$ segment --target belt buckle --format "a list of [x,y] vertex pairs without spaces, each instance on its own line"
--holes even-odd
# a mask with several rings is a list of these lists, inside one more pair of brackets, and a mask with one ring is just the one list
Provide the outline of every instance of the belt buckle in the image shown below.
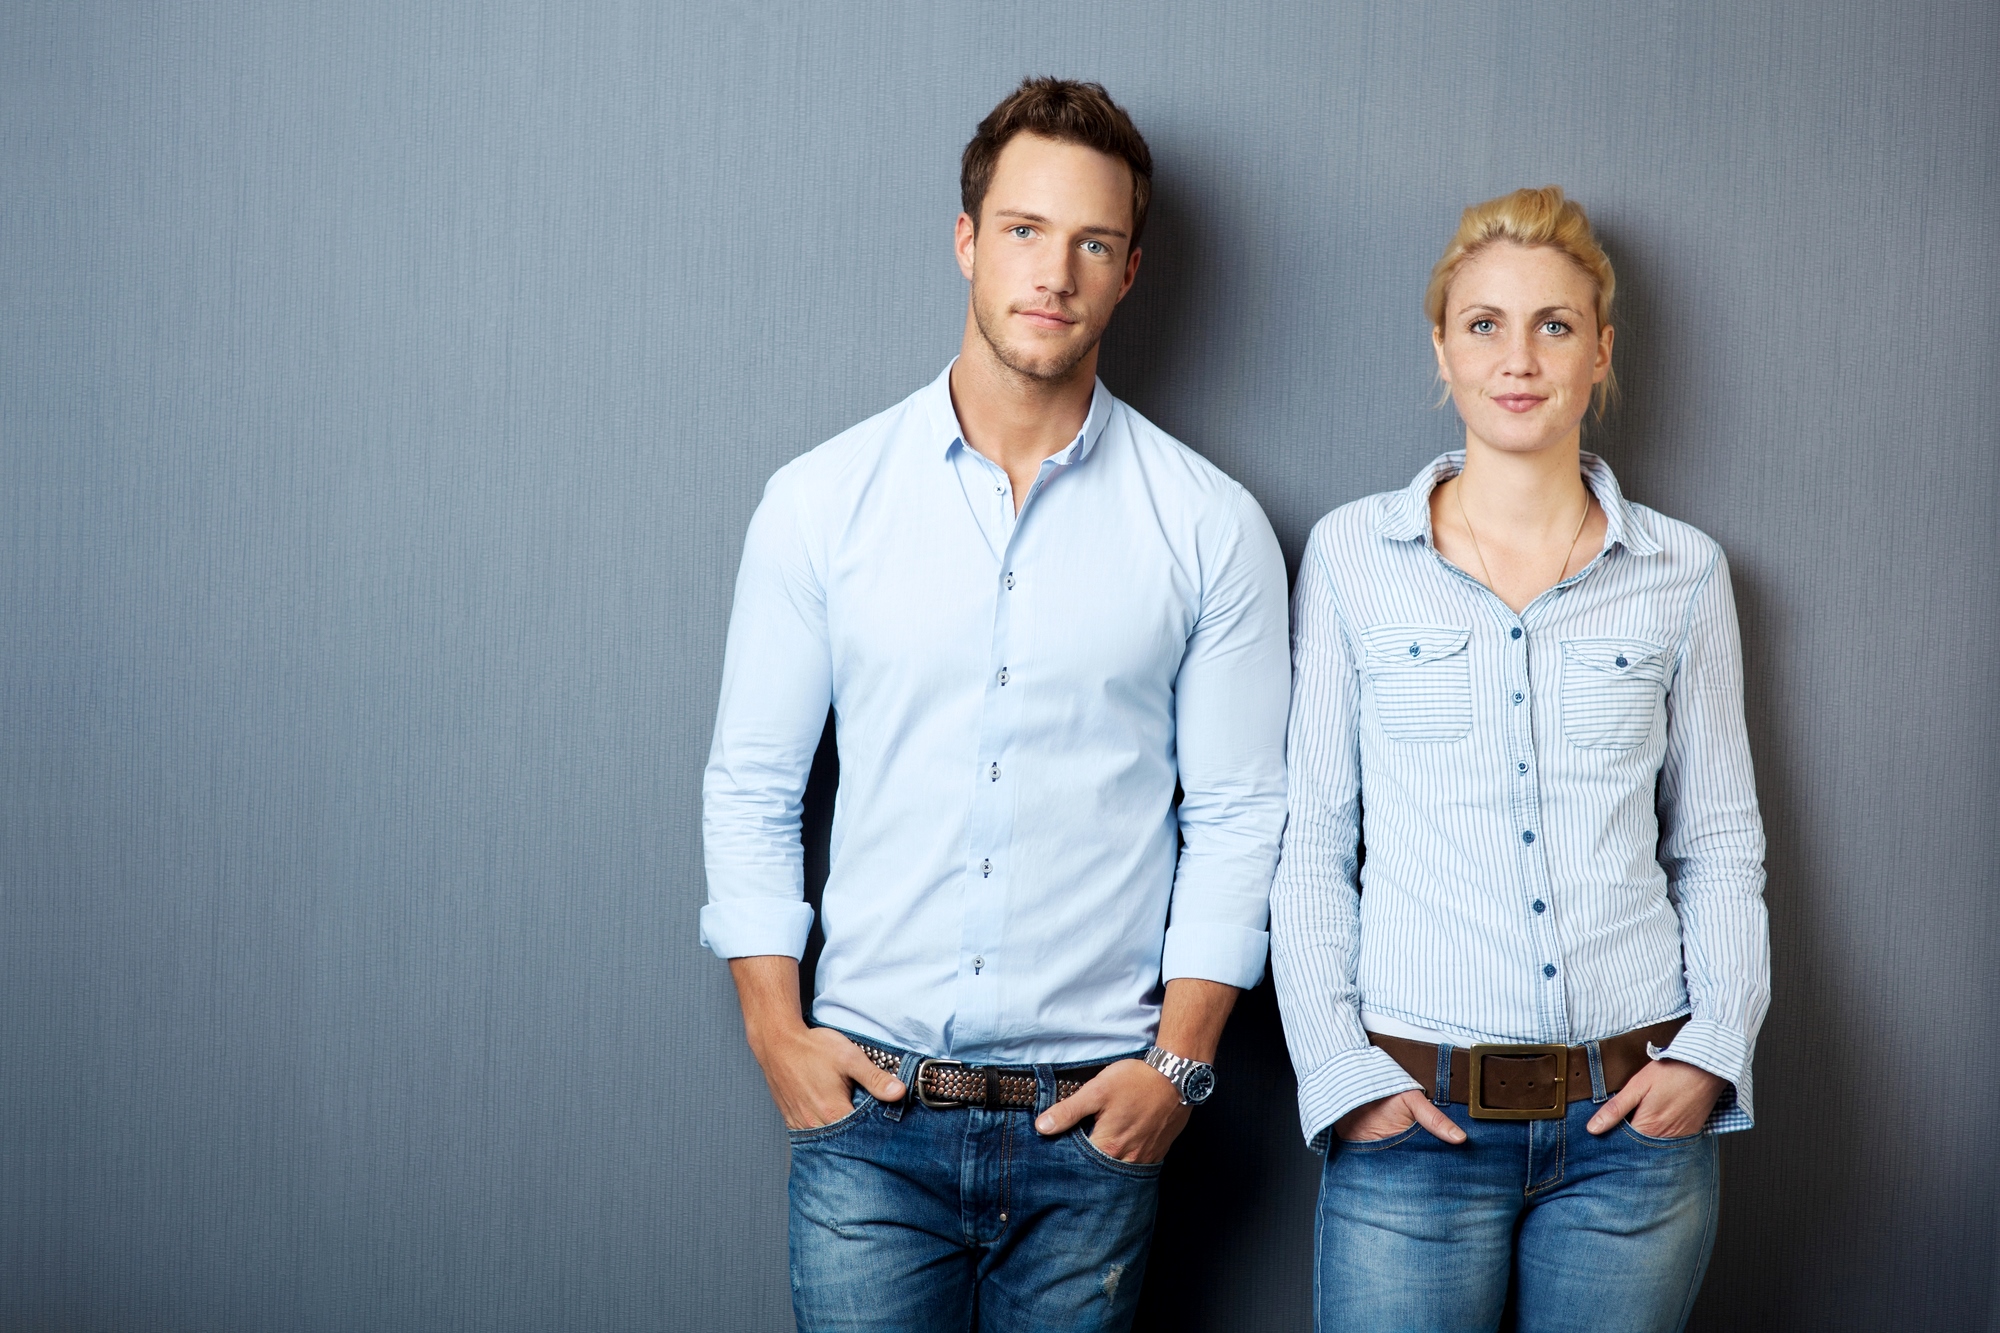
[[[1568,1068],[1569,1046],[1561,1044],[1489,1044],[1471,1046],[1467,1095],[1468,1111],[1471,1118],[1490,1120],[1540,1120],[1561,1119],[1566,1115],[1568,1100]],[[1483,1104],[1483,1063],[1486,1056],[1517,1057],[1549,1055],[1555,1058],[1554,1103],[1551,1107],[1518,1109],[1489,1107]]]
[[919,1103],[930,1109],[952,1109],[970,1104],[962,1099],[946,1099],[934,1100],[924,1091],[924,1075],[929,1068],[946,1066],[964,1068],[964,1062],[959,1060],[926,1057],[919,1061],[914,1074],[915,1089]]

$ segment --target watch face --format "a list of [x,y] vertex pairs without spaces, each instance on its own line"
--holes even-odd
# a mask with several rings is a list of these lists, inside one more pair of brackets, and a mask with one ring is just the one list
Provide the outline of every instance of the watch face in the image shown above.
[[1215,1085],[1215,1075],[1212,1067],[1205,1065],[1197,1065],[1188,1072],[1184,1081],[1183,1094],[1189,1104],[1198,1104],[1204,1102],[1213,1092]]

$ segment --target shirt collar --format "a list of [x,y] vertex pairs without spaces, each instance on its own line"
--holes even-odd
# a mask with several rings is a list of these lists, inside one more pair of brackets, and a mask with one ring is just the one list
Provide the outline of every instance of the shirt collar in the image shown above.
[[[931,438],[943,457],[949,459],[954,449],[966,446],[951,397],[949,377],[955,358],[934,381],[920,392]],[[1065,448],[1053,455],[1050,461],[1061,467],[1082,462],[1094,448],[1109,420],[1115,401],[1100,379],[1095,381],[1090,408],[1079,432]]]
[[[1380,535],[1389,540],[1411,540],[1425,537],[1429,531],[1429,497],[1437,486],[1463,469],[1465,457],[1464,451],[1450,451],[1429,462],[1404,489],[1391,493],[1376,526]],[[1635,555],[1653,555],[1663,549],[1647,529],[1636,509],[1625,500],[1611,469],[1600,457],[1586,451],[1579,453],[1583,478],[1607,516],[1606,545],[1621,544]]]

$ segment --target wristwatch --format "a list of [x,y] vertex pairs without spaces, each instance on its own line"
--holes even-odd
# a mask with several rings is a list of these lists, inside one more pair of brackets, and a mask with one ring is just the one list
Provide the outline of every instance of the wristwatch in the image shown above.
[[1154,1068],[1169,1080],[1180,1094],[1182,1105],[1199,1105],[1209,1098],[1215,1087],[1215,1073],[1212,1065],[1172,1054],[1156,1046],[1147,1049],[1143,1062]]

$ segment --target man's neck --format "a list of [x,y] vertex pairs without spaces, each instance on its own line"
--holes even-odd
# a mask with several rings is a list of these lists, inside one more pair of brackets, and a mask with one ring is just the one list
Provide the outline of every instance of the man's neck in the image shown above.
[[970,328],[949,380],[952,401],[966,444],[1002,468],[1011,480],[1016,510],[1023,504],[1044,460],[1061,451],[1075,439],[1088,415],[1095,386],[1096,348],[1092,350],[1066,379],[1052,383],[1021,375],[1001,363],[976,329]]

